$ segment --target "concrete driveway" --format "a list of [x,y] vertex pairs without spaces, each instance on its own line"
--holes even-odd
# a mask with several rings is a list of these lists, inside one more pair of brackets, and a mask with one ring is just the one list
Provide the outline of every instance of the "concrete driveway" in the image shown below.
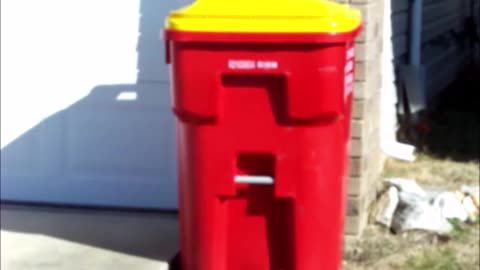
[[175,214],[155,212],[138,212],[95,210],[70,208],[34,207],[6,205],[2,204],[1,209],[1,270],[55,270],[60,269],[79,270],[122,269],[154,270],[168,270],[167,262],[174,257],[178,250],[178,241],[177,218]]

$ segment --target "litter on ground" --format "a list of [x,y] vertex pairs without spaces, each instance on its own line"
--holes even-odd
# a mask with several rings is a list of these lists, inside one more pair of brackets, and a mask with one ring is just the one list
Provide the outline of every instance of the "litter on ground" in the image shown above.
[[450,220],[457,220],[461,222],[474,222],[478,220],[480,211],[479,200],[479,196],[480,190],[478,186],[463,186],[460,190],[454,191],[448,191],[431,188],[423,188],[418,185],[415,180],[402,178],[387,178],[384,182],[386,186],[386,190],[380,197],[374,212],[374,216],[375,222],[389,228],[396,233],[401,233],[410,230],[422,230],[434,232],[440,234],[448,234],[453,228]]

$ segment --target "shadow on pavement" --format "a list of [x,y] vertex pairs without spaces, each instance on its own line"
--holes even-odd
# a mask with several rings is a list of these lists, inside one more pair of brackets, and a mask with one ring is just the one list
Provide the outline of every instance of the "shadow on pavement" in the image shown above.
[[1,230],[23,233],[42,235],[127,254],[162,261],[169,261],[178,252],[178,240],[177,217],[175,213],[164,213],[151,211],[137,212],[129,211],[101,210],[78,208],[65,208],[30,206],[7,205],[1,204]]

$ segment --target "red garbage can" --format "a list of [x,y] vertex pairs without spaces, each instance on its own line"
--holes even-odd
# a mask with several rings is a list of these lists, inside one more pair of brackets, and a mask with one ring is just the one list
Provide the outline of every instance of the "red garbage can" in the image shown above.
[[172,100],[177,126],[177,140],[181,262],[183,270],[340,270],[344,214],[345,210],[347,165],[354,62],[354,39],[361,29],[360,13],[343,5],[318,0],[202,0],[170,14],[165,32],[167,60],[171,65]]

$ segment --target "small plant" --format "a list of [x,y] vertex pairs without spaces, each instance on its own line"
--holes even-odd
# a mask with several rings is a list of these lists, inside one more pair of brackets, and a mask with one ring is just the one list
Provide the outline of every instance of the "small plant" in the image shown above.
[[422,254],[414,256],[409,258],[406,263],[407,269],[414,270],[463,270],[463,268],[459,262],[454,251],[450,249],[445,249],[443,250],[425,250]]
[[458,241],[464,241],[470,237],[471,233],[471,228],[467,225],[461,222],[459,219],[454,218],[452,219],[448,219],[449,223],[454,227],[450,233],[451,238],[452,238]]

